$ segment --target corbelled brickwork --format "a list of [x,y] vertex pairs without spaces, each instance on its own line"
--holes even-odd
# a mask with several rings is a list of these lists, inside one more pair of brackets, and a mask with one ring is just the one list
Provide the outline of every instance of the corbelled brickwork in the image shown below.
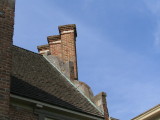
[[47,39],[48,39],[48,44],[50,45],[46,45],[38,46],[38,50],[40,54],[44,54],[49,51],[50,51],[51,55],[57,56],[59,58],[63,61],[65,62],[69,62],[69,61],[73,62],[74,68],[74,80],[78,80],[78,72],[77,63],[76,46],[76,36],[77,38],[76,25],[74,24],[68,24],[70,25],[65,25],[57,27],[59,28],[59,31],[60,35],[49,36]]
[[10,91],[10,77],[12,64],[12,55],[11,51],[12,45],[13,29],[14,21],[14,13],[15,1],[13,0],[0,0],[0,120],[8,120],[9,118],[9,109]]

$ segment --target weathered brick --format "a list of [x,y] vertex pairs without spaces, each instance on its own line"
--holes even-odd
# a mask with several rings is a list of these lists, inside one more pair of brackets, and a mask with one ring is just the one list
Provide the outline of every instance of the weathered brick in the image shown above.
[[11,48],[13,43],[12,40],[13,35],[14,17],[14,13],[15,1],[13,0],[0,0],[0,119],[3,120],[8,120],[9,118],[9,109],[10,91],[10,80],[12,57]]
[[74,64],[74,79],[78,79],[78,73],[77,62],[76,47],[76,36],[77,38],[76,26],[73,24],[69,25],[67,25],[59,26],[60,36],[61,34],[62,48],[62,58],[65,62],[70,61],[72,61]]

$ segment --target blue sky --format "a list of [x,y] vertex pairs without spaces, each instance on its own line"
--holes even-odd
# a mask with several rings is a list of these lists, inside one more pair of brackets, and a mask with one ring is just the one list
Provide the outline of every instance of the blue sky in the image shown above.
[[58,25],[75,24],[77,25],[77,30],[78,34],[77,41],[78,66],[79,72],[79,80],[86,82],[92,89],[95,95],[104,90],[107,94],[107,99],[110,116],[124,120],[128,120],[143,112],[160,103],[160,86],[159,88],[160,80],[160,13],[160,0],[17,0],[16,3],[15,31],[14,40],[15,45],[37,52],[36,47],[47,43],[47,36],[59,34],[58,31]]

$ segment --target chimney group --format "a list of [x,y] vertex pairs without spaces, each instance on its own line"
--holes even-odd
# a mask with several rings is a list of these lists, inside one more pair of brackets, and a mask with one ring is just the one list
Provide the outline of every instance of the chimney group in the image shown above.
[[77,35],[76,26],[75,24],[68,24],[70,25],[65,25],[57,27],[59,28],[59,34],[61,35],[57,35],[49,36],[47,37],[48,43],[47,45],[38,46],[38,48],[39,54],[43,54],[50,53],[50,54],[55,56],[62,60],[65,63],[71,61],[69,62],[73,62],[74,72],[74,80],[78,80],[78,73],[77,62],[76,45],[76,39]]

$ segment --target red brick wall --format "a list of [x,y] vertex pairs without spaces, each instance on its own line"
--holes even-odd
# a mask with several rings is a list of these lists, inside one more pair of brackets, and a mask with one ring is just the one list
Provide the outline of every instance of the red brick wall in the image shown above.
[[17,107],[15,107],[11,106],[10,109],[10,120],[38,120],[38,116],[33,113],[34,112],[26,109],[25,109]]
[[61,44],[61,40],[59,39],[58,41],[54,41],[51,43],[49,43],[49,46],[51,54],[56,56],[60,58],[62,58],[62,51]]
[[9,118],[9,109],[10,91],[10,75],[11,71],[12,55],[11,51],[12,43],[13,32],[14,18],[14,4],[15,4],[14,0],[0,0],[0,119],[3,120],[8,120]]

